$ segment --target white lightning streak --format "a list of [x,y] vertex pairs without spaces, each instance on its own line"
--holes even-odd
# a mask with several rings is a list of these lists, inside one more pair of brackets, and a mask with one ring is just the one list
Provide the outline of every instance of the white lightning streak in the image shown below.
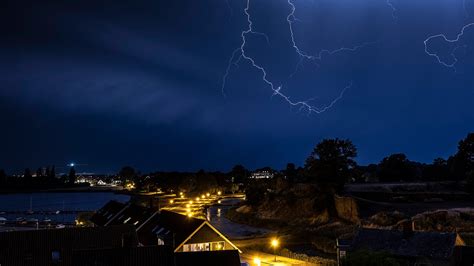
[[431,36],[428,37],[424,42],[425,49],[425,53],[430,56],[436,58],[437,61],[442,65],[449,68],[454,68],[452,69],[456,70],[455,66],[458,61],[458,59],[455,54],[455,51],[461,46],[456,46],[455,48],[451,50],[451,56],[453,60],[453,62],[452,63],[448,63],[442,60],[438,54],[433,52],[430,52],[428,48],[428,42],[429,42],[433,39],[437,38],[441,38],[446,42],[454,44],[458,42],[464,34],[466,29],[472,26],[474,26],[474,22],[464,26],[461,30],[461,32],[457,35],[455,39],[449,39],[443,34],[439,34]]
[[391,8],[392,12],[392,18],[396,20],[398,19],[396,15],[397,10],[398,11],[394,5],[391,0],[386,0],[386,4]]
[[268,39],[265,34],[259,32],[253,31],[253,23],[249,12],[250,6],[250,0],[247,0],[246,5],[244,12],[247,18],[247,22],[248,26],[247,29],[241,32],[241,39],[242,41],[240,47],[234,50],[231,57],[223,79],[223,83],[222,90],[225,96],[224,90],[227,78],[231,69],[232,65],[237,63],[234,60],[238,54],[239,56],[237,62],[242,58],[250,62],[253,67],[261,72],[262,76],[262,80],[268,85],[273,92],[272,96],[278,96],[285,100],[289,105],[297,107],[301,110],[306,110],[309,114],[314,113],[319,114],[324,112],[332,107],[338,101],[342,98],[346,90],[352,87],[352,82],[342,90],[338,97],[325,106],[319,107],[309,104],[310,100],[304,101],[295,101],[291,100],[289,96],[286,95],[281,92],[282,86],[275,86],[267,77],[267,72],[264,67],[256,63],[256,62],[252,57],[247,55],[245,49],[246,43],[247,41],[246,36],[250,34],[265,36],[268,43]]
[[[320,51],[317,55],[310,55],[300,49],[296,43],[294,36],[293,23],[296,21],[300,21],[295,17],[296,8],[292,0],[287,0],[287,3],[291,6],[291,11],[287,17],[292,45],[295,50],[297,54],[303,58],[310,60],[321,60],[323,55],[325,54],[329,55],[333,55],[340,52],[354,52],[369,45],[377,43],[375,42],[365,42],[359,45],[350,48],[348,47],[343,47],[333,50],[324,49]],[[301,65],[301,62],[297,63]]]

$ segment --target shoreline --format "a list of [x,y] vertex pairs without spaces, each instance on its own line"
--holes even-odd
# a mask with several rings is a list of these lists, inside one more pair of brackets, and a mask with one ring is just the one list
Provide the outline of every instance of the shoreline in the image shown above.
[[39,189],[12,189],[0,190],[0,195],[16,194],[20,194],[43,193],[71,193],[78,192],[89,193],[108,192],[112,192],[116,194],[127,194],[127,191],[123,191],[122,187],[63,187],[59,188]]

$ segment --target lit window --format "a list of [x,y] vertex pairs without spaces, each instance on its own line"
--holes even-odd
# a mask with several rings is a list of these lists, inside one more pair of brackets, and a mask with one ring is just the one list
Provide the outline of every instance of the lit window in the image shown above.
[[51,260],[53,264],[57,264],[60,263],[61,259],[60,252],[58,251],[52,251]]

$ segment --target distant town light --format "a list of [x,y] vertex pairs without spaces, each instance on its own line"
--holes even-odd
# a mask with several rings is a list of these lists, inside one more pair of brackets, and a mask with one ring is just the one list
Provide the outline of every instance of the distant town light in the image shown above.
[[206,196],[209,197],[210,197],[210,193],[207,193]]
[[221,204],[221,200],[218,200],[218,204]]
[[189,204],[193,204],[193,203],[192,199],[190,202],[189,200]]
[[204,199],[205,197],[205,195],[203,195],[200,197]]
[[169,203],[172,204],[174,203],[174,200],[170,199],[172,200],[169,200]]
[[218,191],[217,194],[220,195],[223,193],[220,191]]
[[186,204],[186,207],[189,208],[190,206],[190,204]]
[[192,217],[194,215],[192,213],[188,213],[187,215],[188,217]]
[[184,198],[184,195],[180,195],[180,198]]
[[196,201],[199,201],[201,199],[198,197],[196,197]]

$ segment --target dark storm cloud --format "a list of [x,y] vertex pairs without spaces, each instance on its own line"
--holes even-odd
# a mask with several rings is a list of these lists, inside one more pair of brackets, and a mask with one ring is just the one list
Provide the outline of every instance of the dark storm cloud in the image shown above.
[[[323,137],[350,137],[360,149],[360,163],[375,162],[391,152],[406,152],[410,159],[427,161],[454,152],[457,141],[473,128],[474,116],[470,107],[473,99],[473,33],[466,35],[466,49],[460,50],[458,72],[444,68],[424,53],[423,40],[431,34],[448,33],[453,36],[467,20],[461,6],[446,0],[428,1],[398,1],[398,20],[394,21],[385,1],[368,0],[355,2],[351,0],[297,1],[297,14],[301,21],[295,25],[295,35],[301,47],[312,53],[325,49],[356,45],[366,41],[378,42],[355,53],[344,53],[333,56],[326,55],[317,67],[308,62],[292,79],[288,78],[299,59],[291,46],[286,18],[289,8],[286,1],[253,0],[251,10],[255,27],[270,36],[270,46],[261,37],[249,38],[248,52],[269,70],[269,76],[275,83],[284,85],[284,91],[294,100],[315,98],[314,105],[324,105],[336,97],[349,81],[355,84],[334,107],[324,114],[308,116],[275,97],[262,81],[260,73],[244,61],[232,69],[225,90],[228,97],[222,97],[220,84],[231,52],[240,45],[240,31],[246,27],[242,1],[229,1],[230,10],[225,1],[24,1],[8,1],[0,19],[2,34],[0,45],[0,119],[4,126],[0,139],[4,151],[0,156],[0,168],[18,169],[43,165],[65,163],[70,160],[87,161],[91,171],[114,171],[124,164],[132,164],[145,171],[160,169],[227,169],[238,162],[253,167],[269,165],[281,167],[288,161],[301,163],[316,143]],[[434,43],[433,49],[448,57],[443,46]]]

